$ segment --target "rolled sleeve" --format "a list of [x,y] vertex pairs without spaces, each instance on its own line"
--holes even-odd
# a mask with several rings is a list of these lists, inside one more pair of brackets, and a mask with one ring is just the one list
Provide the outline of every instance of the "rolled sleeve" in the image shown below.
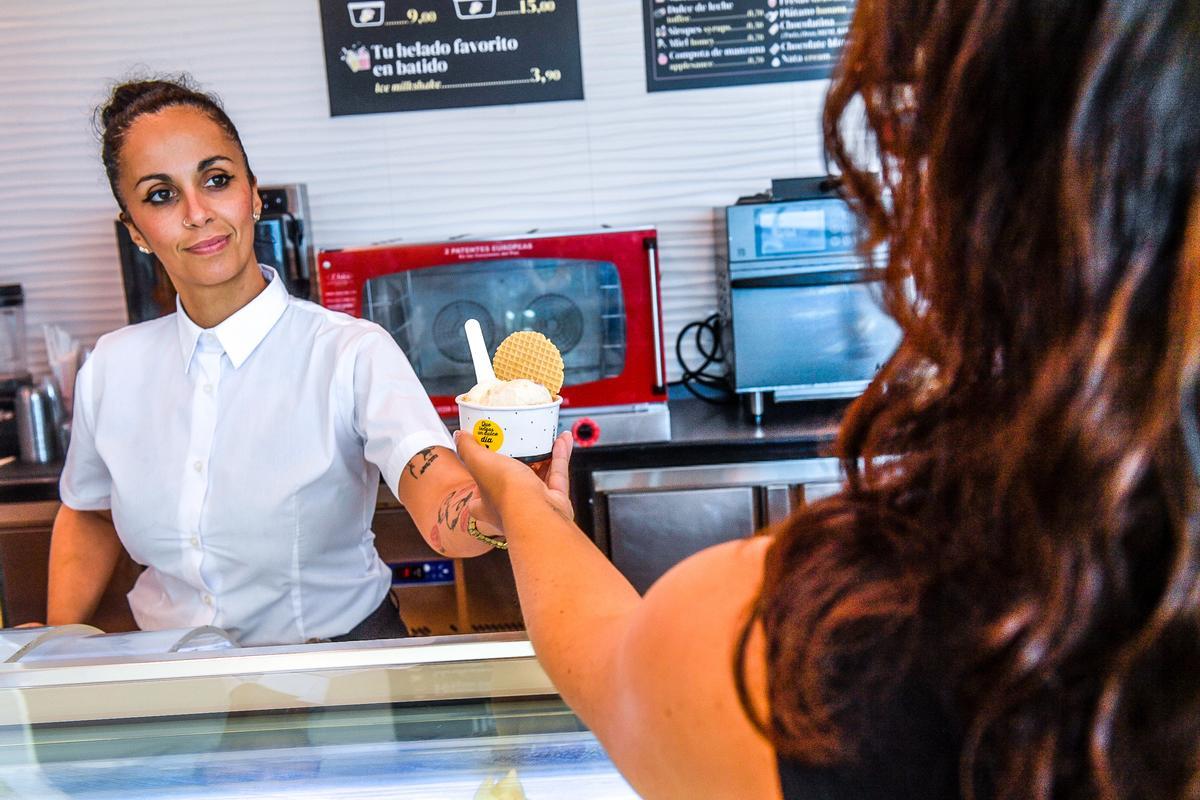
[[93,384],[96,356],[86,361],[77,375],[74,390],[74,405],[71,438],[59,484],[60,498],[65,505],[78,511],[105,510],[111,507],[112,479],[107,466],[97,450],[95,435],[96,398]]
[[356,430],[365,443],[365,458],[379,468],[390,490],[395,494],[403,470],[412,457],[424,449],[437,446],[453,449],[453,441],[406,357],[392,338],[381,328],[373,325],[373,330],[364,336],[356,354],[354,368],[354,413]]

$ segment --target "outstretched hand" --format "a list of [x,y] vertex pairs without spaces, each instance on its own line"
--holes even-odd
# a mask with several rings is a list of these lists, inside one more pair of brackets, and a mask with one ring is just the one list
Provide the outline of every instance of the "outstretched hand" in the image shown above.
[[461,432],[455,432],[455,442],[459,458],[476,481],[481,497],[472,501],[468,508],[470,514],[484,524],[504,533],[500,512],[504,500],[514,498],[534,498],[543,495],[566,519],[574,519],[569,494],[569,465],[573,442],[570,432],[561,433],[553,445],[550,466],[544,483],[530,467],[514,459],[491,451],[478,444],[472,437]]

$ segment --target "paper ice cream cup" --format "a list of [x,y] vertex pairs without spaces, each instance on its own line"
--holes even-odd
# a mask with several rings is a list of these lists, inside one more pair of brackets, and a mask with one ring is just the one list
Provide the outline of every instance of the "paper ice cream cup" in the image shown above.
[[456,14],[459,19],[473,19],[490,18],[496,15],[496,0],[454,0]]
[[558,432],[558,421],[562,398],[558,397],[551,403],[527,406],[487,406],[465,402],[461,394],[457,399],[460,429],[471,435],[483,446],[531,465],[549,458]]

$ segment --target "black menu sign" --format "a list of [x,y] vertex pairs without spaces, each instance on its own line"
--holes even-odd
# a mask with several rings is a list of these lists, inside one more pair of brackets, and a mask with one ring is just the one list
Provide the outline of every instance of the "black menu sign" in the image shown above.
[[320,0],[331,115],[343,115],[583,99],[577,0]]
[[648,91],[656,91],[827,78],[840,55],[854,8],[855,0],[643,0]]

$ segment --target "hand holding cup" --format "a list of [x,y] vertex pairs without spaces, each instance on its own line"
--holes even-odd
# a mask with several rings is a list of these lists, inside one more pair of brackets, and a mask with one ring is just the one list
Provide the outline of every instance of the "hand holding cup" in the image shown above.
[[544,477],[516,460],[485,448],[464,432],[460,431],[454,435],[459,457],[476,482],[481,497],[471,500],[467,512],[484,524],[503,532],[500,510],[504,500],[518,498],[525,503],[543,495],[566,519],[574,519],[569,490],[569,466],[573,443],[570,432],[563,432],[553,443],[551,458],[547,459]]

